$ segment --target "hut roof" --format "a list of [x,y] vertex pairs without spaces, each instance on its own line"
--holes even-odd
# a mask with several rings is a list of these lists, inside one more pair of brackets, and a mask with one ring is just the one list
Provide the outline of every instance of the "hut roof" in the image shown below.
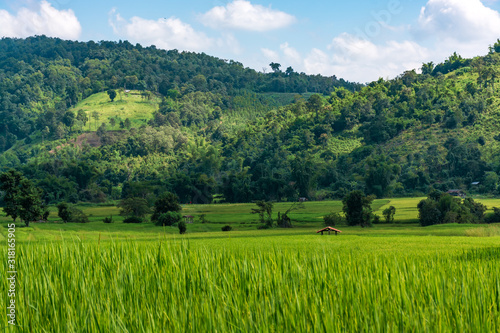
[[341,233],[342,231],[339,230],[332,227],[327,227],[323,229],[322,229],[316,232],[318,233],[328,231],[332,231]]

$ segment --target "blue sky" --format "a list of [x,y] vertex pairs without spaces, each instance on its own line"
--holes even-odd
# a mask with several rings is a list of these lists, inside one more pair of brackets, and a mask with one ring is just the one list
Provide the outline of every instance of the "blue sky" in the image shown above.
[[454,51],[466,57],[486,54],[489,46],[500,37],[500,3],[496,0],[382,0],[337,1],[231,0],[138,1],[117,0],[0,0],[0,37],[25,37],[37,34],[76,40],[126,40],[144,45],[155,45],[160,48],[203,52],[225,59],[233,59],[260,71],[269,71],[269,62],[278,62],[285,68],[291,65],[296,71],[310,74],[335,75],[351,81],[368,82],[380,78],[392,78],[409,69],[418,69],[424,61],[441,62]]

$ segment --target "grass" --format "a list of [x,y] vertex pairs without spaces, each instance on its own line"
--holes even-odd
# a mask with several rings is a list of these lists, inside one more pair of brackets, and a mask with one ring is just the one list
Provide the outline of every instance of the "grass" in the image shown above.
[[[114,127],[109,127],[110,130],[116,130],[120,129],[119,125],[120,121],[129,118],[133,127],[138,127],[152,118],[152,114],[158,109],[159,99],[155,98],[150,101],[144,100],[141,96],[139,91],[133,90],[127,93],[118,94],[113,103],[111,102],[107,93],[105,92],[94,94],[79,102],[71,111],[76,113],[80,110],[86,111],[89,120],[85,128],[95,131],[102,122],[109,123],[109,119],[114,118],[118,120]],[[96,121],[92,116],[94,111],[98,112],[99,118],[96,125]]]
[[[161,235],[154,241],[118,241],[100,239],[92,242],[64,239],[58,242],[20,242],[17,246],[18,295],[16,299],[19,331],[108,332],[140,332],[177,331],[194,332],[217,331],[231,332],[252,331],[333,331],[419,331],[442,332],[470,331],[493,332],[500,328],[500,274],[498,239],[424,236],[395,237],[363,235],[323,236],[297,234],[278,235],[273,231],[253,232],[244,238],[220,237],[167,236]],[[0,296],[5,305],[7,281],[0,280]],[[1,316],[0,325],[6,326],[6,316]],[[4,265],[0,265],[0,275],[5,276]]]
[[[226,332],[323,331],[334,332],[357,331],[495,332],[500,330],[500,245],[499,225],[441,225],[423,228],[413,223],[419,198],[375,200],[373,208],[378,213],[390,204],[398,208],[399,223],[364,228],[341,226],[341,236],[320,236],[315,232],[322,225],[321,216],[331,211],[341,212],[342,202],[305,202],[305,209],[293,213],[296,227],[292,229],[257,230],[251,204],[186,205],[183,213],[206,214],[211,223],[188,225],[188,233],[180,236],[176,227],[155,227],[150,223],[131,225],[121,223],[116,207],[96,206],[79,206],[91,216],[88,224],[54,223],[57,217],[52,207],[51,223],[33,224],[28,228],[18,226],[15,231],[17,276],[16,294],[17,328],[7,327],[7,316],[1,316],[0,325],[6,332],[158,332],[162,331],[187,332],[221,331]],[[0,243],[6,244],[8,219],[0,216]],[[7,304],[8,281],[0,279],[0,303]],[[291,203],[276,203],[274,211],[285,211]],[[222,232],[219,228],[227,223],[233,225],[236,231]],[[103,224],[102,217],[114,214],[115,223]],[[6,265],[0,265],[0,276],[7,276]],[[3,258],[7,258],[6,247],[2,246]],[[490,206],[498,202],[488,198]]]

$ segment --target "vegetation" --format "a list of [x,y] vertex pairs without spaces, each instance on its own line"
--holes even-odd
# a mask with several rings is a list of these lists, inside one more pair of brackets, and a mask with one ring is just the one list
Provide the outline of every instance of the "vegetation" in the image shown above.
[[[144,241],[105,241],[115,236],[102,233],[100,242],[96,232],[95,241],[66,238],[48,243],[31,241],[18,243],[17,261],[18,279],[16,303],[18,325],[37,331],[49,330],[130,331],[234,331],[236,327],[248,331],[361,331],[365,329],[385,331],[475,331],[494,332],[500,325],[500,310],[498,302],[500,266],[496,264],[499,256],[498,237],[445,237],[386,234],[373,228],[370,235],[344,233],[338,237],[320,237],[312,232],[283,235],[269,230],[240,234],[211,233],[203,237],[173,235]],[[1,279],[0,292],[6,293],[9,281]],[[0,275],[6,276],[6,265],[0,265]],[[7,327],[6,316],[1,316],[0,324]],[[61,297],[77,301],[60,302]],[[247,312],[253,315],[236,315]]]
[[[73,206],[63,202],[58,205],[57,206],[58,212],[58,216],[62,219],[64,223],[70,222],[81,223],[85,223],[89,222],[88,218],[84,213],[83,211]],[[111,221],[107,222],[105,220],[105,223],[111,223]]]
[[419,216],[420,222],[422,226],[427,226],[436,224],[451,223],[484,223],[484,213],[487,209],[483,204],[476,202],[471,198],[467,198],[463,200],[446,193],[432,192],[427,199],[423,200],[418,204]]
[[[340,199],[355,189],[379,198],[395,196],[422,196],[434,189],[444,191],[460,189],[470,193],[497,195],[499,186],[500,146],[496,133],[499,104],[495,72],[500,64],[500,56],[493,45],[488,55],[468,60],[454,54],[440,64],[424,64],[422,75],[410,70],[392,80],[379,80],[363,86],[337,79],[300,74],[275,62],[271,73],[258,73],[235,62],[228,62],[201,54],[168,52],[122,42],[80,43],[42,37],[25,38],[0,40],[0,115],[4,122],[0,131],[0,172],[16,168],[42,190],[43,204],[87,202],[101,203],[133,197],[144,198],[151,207],[156,196],[166,191],[175,193],[182,203],[242,202],[263,201],[269,202],[296,201],[300,196],[311,200]],[[112,103],[108,92],[117,94]]]
[[353,191],[348,194],[343,200],[343,210],[348,225],[353,226],[359,226],[366,227],[371,226],[373,215],[371,205],[375,197],[371,196],[366,196],[360,191]]
[[10,171],[0,174],[0,190],[4,192],[3,200],[4,204],[3,211],[15,221],[18,217],[29,227],[30,222],[41,219],[46,219],[48,214],[41,200],[41,191],[34,186],[32,182],[24,177],[23,174],[15,170],[8,170]]

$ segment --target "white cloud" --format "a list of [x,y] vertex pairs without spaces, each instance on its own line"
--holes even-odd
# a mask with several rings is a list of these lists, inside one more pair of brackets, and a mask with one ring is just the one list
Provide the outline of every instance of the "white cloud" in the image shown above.
[[283,68],[292,65],[296,71],[311,74],[320,74],[328,76],[336,75],[337,77],[359,82],[367,82],[381,78],[392,78],[408,70],[420,68],[422,63],[429,58],[430,51],[416,43],[411,41],[405,41],[401,42],[391,41],[378,45],[350,34],[344,33],[333,39],[331,44],[324,50],[314,48],[304,57],[287,43],[280,44],[280,53],[269,49],[262,49],[263,54],[270,60],[283,62]]
[[280,45],[280,48],[283,53],[285,57],[285,60],[293,65],[296,65],[301,63],[302,62],[302,58],[300,54],[296,49],[289,46],[288,42],[287,42]]
[[392,78],[402,73],[406,70],[419,69],[421,65],[430,55],[430,51],[413,41],[405,41],[399,42],[392,40],[380,45],[375,44],[372,42],[345,33],[333,39],[332,43],[329,47],[333,53],[332,62],[334,74],[339,77],[343,77],[362,82],[370,80],[375,80],[380,77],[387,78]]
[[280,56],[279,55],[278,53],[272,50],[266,48],[262,48],[261,51],[268,61],[279,61]]
[[456,51],[466,57],[470,57],[486,53],[488,45],[493,43],[500,35],[500,13],[492,9],[487,7],[479,0],[429,0],[421,10],[417,25],[413,30],[418,38],[423,39],[434,39],[439,54],[443,56],[448,53]]
[[155,20],[149,20],[134,16],[128,21],[123,18],[113,9],[110,13],[109,23],[117,35],[124,37],[135,43],[140,43],[146,45],[154,45],[163,49],[176,49],[190,51],[207,51],[215,42],[213,39],[208,37],[202,32],[195,31],[190,25],[174,17]]
[[217,39],[216,44],[219,49],[221,49],[228,50],[234,54],[239,55],[243,52],[239,42],[233,34],[229,33],[222,33],[221,37]]
[[227,28],[262,32],[282,28],[292,24],[296,21],[295,17],[287,13],[259,5],[254,5],[250,2],[245,0],[236,0],[226,6],[218,6],[213,8],[205,14],[200,15],[201,22],[207,26],[219,29],[225,29]]
[[74,40],[80,36],[82,29],[80,23],[72,10],[58,10],[45,0],[43,0],[33,8],[20,8],[16,14],[12,14],[5,10],[0,10],[0,37],[13,37],[22,38],[35,35],[45,35],[51,37],[57,37]]

